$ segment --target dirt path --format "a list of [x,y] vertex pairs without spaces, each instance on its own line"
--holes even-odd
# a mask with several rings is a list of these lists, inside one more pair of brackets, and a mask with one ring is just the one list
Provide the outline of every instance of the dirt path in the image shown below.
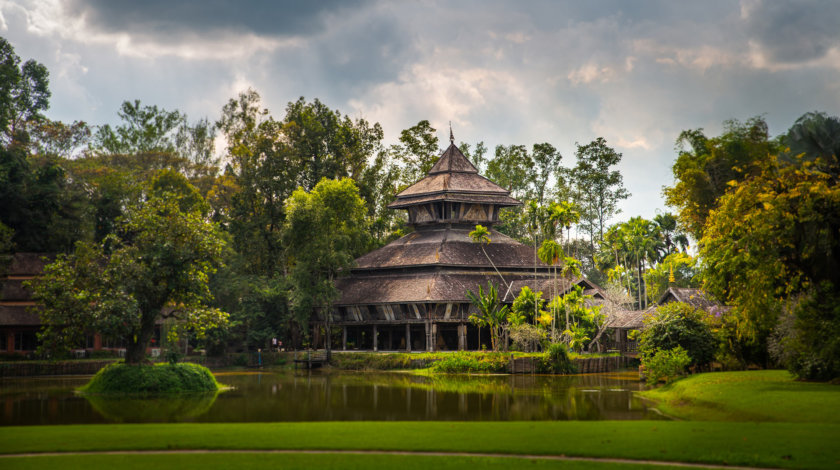
[[156,454],[211,454],[215,453],[282,454],[331,454],[364,455],[428,456],[437,457],[483,457],[531,460],[574,461],[665,466],[688,468],[714,469],[759,470],[768,470],[768,467],[751,467],[669,461],[649,460],[639,460],[615,458],[582,457],[559,455],[507,454],[493,453],[443,452],[368,450],[266,450],[262,449],[246,450],[223,450],[219,449],[209,450],[196,449],[192,450],[184,449],[182,450],[135,450],[111,451],[57,452],[6,454],[0,455],[0,459],[14,457],[64,456],[75,455],[133,455]]

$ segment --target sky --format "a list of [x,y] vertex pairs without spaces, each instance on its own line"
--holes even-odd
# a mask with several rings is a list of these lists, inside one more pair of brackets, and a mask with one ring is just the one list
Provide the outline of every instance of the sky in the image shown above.
[[448,138],[450,121],[457,142],[484,142],[488,146],[550,142],[562,152],[564,166],[574,166],[575,146],[602,137],[624,157],[619,167],[631,197],[620,205],[619,221],[638,215],[650,218],[665,208],[661,187],[674,183],[670,168],[676,156],[675,141],[681,130],[703,128],[710,135],[719,135],[724,120],[764,116],[773,135],[783,133],[801,115],[812,110],[840,116],[840,2],[832,1],[576,1],[332,1],[112,0],[60,1],[0,0],[0,31],[24,61],[33,58],[49,68],[52,97],[48,118],[70,122],[80,119],[94,125],[118,122],[117,111],[122,101],[139,99],[142,103],[185,112],[191,120],[218,118],[224,103],[250,87],[258,91],[273,116],[282,118],[286,104],[303,96],[354,117],[382,124],[387,145],[396,142],[400,131],[427,118],[444,144]]

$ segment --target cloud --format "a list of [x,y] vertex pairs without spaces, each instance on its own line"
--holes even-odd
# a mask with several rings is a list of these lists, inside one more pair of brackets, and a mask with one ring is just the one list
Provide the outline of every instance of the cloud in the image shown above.
[[231,33],[271,37],[290,37],[312,34],[323,29],[326,18],[333,15],[342,15],[346,10],[359,8],[363,2],[359,0],[348,0],[294,1],[279,2],[275,0],[254,0],[244,3],[221,0],[70,0],[63,4],[66,16],[83,19],[90,28],[103,32],[124,33],[140,37],[157,37],[162,41],[196,35],[206,37],[211,35]]
[[744,0],[741,5],[741,16],[750,38],[751,44],[764,56],[760,62],[791,64],[806,63],[822,58],[840,46],[840,9],[835,1],[812,0],[785,2],[754,0]]

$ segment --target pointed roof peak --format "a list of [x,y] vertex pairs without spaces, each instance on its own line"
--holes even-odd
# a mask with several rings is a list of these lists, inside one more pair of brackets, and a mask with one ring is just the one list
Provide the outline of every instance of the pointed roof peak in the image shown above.
[[450,143],[453,144],[454,144],[454,136],[451,124],[451,120],[449,123],[450,133]]
[[430,175],[441,173],[478,173],[477,169],[466,157],[454,143],[454,138],[451,138],[450,146],[446,149],[438,160],[428,173]]

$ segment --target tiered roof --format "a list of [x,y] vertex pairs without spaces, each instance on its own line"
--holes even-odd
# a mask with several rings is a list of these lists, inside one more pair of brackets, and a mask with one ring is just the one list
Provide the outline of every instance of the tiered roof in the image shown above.
[[443,201],[492,204],[501,207],[521,205],[521,202],[509,196],[510,192],[480,175],[475,167],[453,143],[444,152],[429,172],[426,177],[399,193],[394,201],[388,207],[392,209],[400,209],[425,203]]

